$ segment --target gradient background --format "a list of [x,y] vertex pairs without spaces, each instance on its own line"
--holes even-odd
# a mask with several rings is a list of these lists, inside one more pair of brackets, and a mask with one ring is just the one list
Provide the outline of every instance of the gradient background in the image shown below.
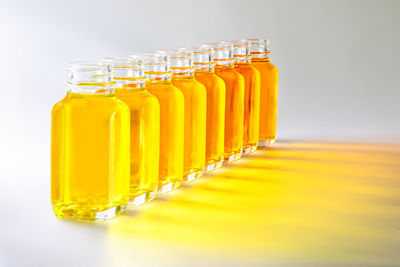
[[[296,144],[306,141],[341,142],[347,151],[355,152],[344,144],[354,142],[395,145],[400,143],[400,66],[400,1],[216,1],[161,1],[106,1],[102,0],[92,1],[17,1],[2,1],[0,11],[0,67],[2,91],[0,101],[1,124],[0,129],[0,208],[4,217],[0,222],[0,266],[55,266],[67,266],[97,262],[97,266],[107,265],[103,251],[109,251],[110,242],[106,247],[102,230],[85,225],[75,229],[73,224],[60,222],[49,212],[50,114],[51,106],[65,96],[66,64],[71,61],[97,59],[107,56],[126,56],[133,52],[149,52],[162,48],[171,48],[220,40],[258,37],[271,39],[271,60],[280,70],[278,130],[278,141],[290,140]],[[143,265],[149,258],[156,267],[162,262],[176,266],[192,261],[199,266],[210,265],[206,257],[189,251],[177,261],[179,249],[158,257],[157,244],[142,240],[151,249],[139,254],[141,244],[130,241],[135,247],[134,258]],[[389,160],[398,159],[399,149],[373,146],[356,151],[368,151],[370,158],[355,169],[363,173],[371,163],[390,161],[390,176],[398,187],[398,163]],[[294,260],[286,264],[283,256],[269,260],[270,265],[310,266],[311,262]],[[243,266],[243,261],[229,261],[225,258],[213,257],[215,267],[227,262],[231,265]],[[395,230],[396,240],[387,243],[399,248],[399,230]],[[336,263],[320,261],[317,265],[336,266]],[[328,146],[327,152],[313,158],[330,155],[332,147]],[[268,265],[261,257],[254,265]],[[394,210],[388,210],[389,214],[399,214],[398,205]],[[123,260],[122,255],[114,254],[114,258]],[[282,250],[282,255],[293,255],[288,251]],[[379,262],[378,266],[396,266]],[[253,157],[267,157],[264,152]],[[300,250],[298,255],[309,255]],[[392,156],[382,152],[389,150]],[[349,173],[344,169],[341,175]],[[127,255],[128,263],[133,261]],[[370,170],[377,173],[383,170]]]

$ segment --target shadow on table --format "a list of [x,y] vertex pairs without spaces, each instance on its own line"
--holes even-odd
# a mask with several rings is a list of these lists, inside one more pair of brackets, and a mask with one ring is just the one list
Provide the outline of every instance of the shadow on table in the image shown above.
[[267,251],[276,257],[306,258],[315,261],[328,258],[337,263],[342,259],[346,262],[366,263],[377,262],[388,263],[399,259],[396,247],[400,248],[400,165],[400,148],[395,146],[361,144],[296,142],[285,142],[266,149],[262,149],[234,163],[227,165],[176,191],[165,195],[134,211],[130,211],[110,224],[109,231],[110,237],[118,240],[118,236],[130,237],[143,240],[150,240],[180,246],[191,247],[196,250],[241,255],[256,259],[264,257]]

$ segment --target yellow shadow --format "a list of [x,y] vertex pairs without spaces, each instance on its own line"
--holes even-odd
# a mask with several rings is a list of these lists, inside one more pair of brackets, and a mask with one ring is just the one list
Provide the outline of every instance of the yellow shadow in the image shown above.
[[210,258],[216,257],[236,262],[246,262],[250,264],[273,263],[277,265],[292,264],[296,266],[318,265],[391,266],[400,262],[400,146],[334,143],[292,142],[277,144],[265,150],[260,150],[241,160],[218,170],[176,191],[166,195],[111,222],[108,228],[109,252],[112,257],[129,257],[118,255],[123,251],[129,251],[129,244],[142,244],[140,252],[151,258],[156,249],[158,257],[169,257],[177,251],[196,252]]

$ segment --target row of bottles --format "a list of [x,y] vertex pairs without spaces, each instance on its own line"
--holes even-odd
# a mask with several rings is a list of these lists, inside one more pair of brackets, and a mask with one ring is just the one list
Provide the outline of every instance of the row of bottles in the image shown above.
[[73,63],[69,65],[68,87],[67,96],[52,108],[51,198],[54,212],[59,218],[95,221],[108,219],[120,214],[128,207],[134,207],[152,200],[155,196],[178,188],[182,183],[189,182],[225,164],[235,160],[275,141],[277,104],[278,69],[270,63],[267,41],[262,39],[228,41],[172,50],[161,50],[151,54],[133,54],[129,59],[107,58],[101,61]]

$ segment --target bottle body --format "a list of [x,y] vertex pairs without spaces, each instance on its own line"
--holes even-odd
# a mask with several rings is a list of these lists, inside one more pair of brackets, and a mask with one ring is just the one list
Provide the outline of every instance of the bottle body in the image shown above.
[[187,76],[178,76],[172,75],[172,84],[182,92],[185,100],[184,119],[184,157],[183,178],[183,182],[189,182],[201,176],[205,167],[206,147],[206,123],[207,101],[207,95],[206,88],[199,82],[195,80],[193,75]]
[[145,88],[129,88],[129,86],[116,89],[116,97],[121,100],[129,106],[131,116],[130,131],[130,182],[128,206],[137,206],[145,203],[153,199],[157,190],[159,173],[160,129],[160,107],[157,98],[149,93]]
[[261,81],[260,92],[260,115],[259,138],[259,146],[261,147],[275,142],[276,136],[277,115],[278,93],[278,79],[279,73],[278,68],[271,63],[270,62],[269,58],[256,58],[252,57],[252,65],[259,70],[260,74]]
[[160,81],[148,82],[147,87],[148,91],[158,99],[160,106],[160,147],[159,174],[158,189],[157,193],[162,193],[170,191],[179,187],[182,181],[183,171],[184,135],[184,98],[182,92],[171,84],[170,80],[165,81]]
[[254,67],[248,63],[235,63],[235,70],[239,72],[243,76],[245,81],[244,100],[244,108],[243,141],[243,155],[249,154],[257,149],[259,134],[260,100],[260,72]]
[[241,156],[243,144],[243,129],[244,107],[244,90],[245,82],[242,75],[233,69],[233,66],[229,66],[217,65],[215,69],[216,74],[224,80],[226,86],[225,105],[225,120],[224,143],[224,163],[228,163],[240,158]]
[[124,211],[127,204],[129,187],[129,174],[130,170],[129,157],[130,114],[128,106],[115,98],[115,94],[84,94],[68,92],[66,97],[55,105],[52,110],[51,172],[51,197],[54,213],[61,218],[96,221],[108,219]]
[[207,91],[206,132],[206,141],[205,172],[213,170],[221,166],[224,158],[224,139],[225,117],[225,82],[212,71],[195,71],[195,79],[204,85]]

